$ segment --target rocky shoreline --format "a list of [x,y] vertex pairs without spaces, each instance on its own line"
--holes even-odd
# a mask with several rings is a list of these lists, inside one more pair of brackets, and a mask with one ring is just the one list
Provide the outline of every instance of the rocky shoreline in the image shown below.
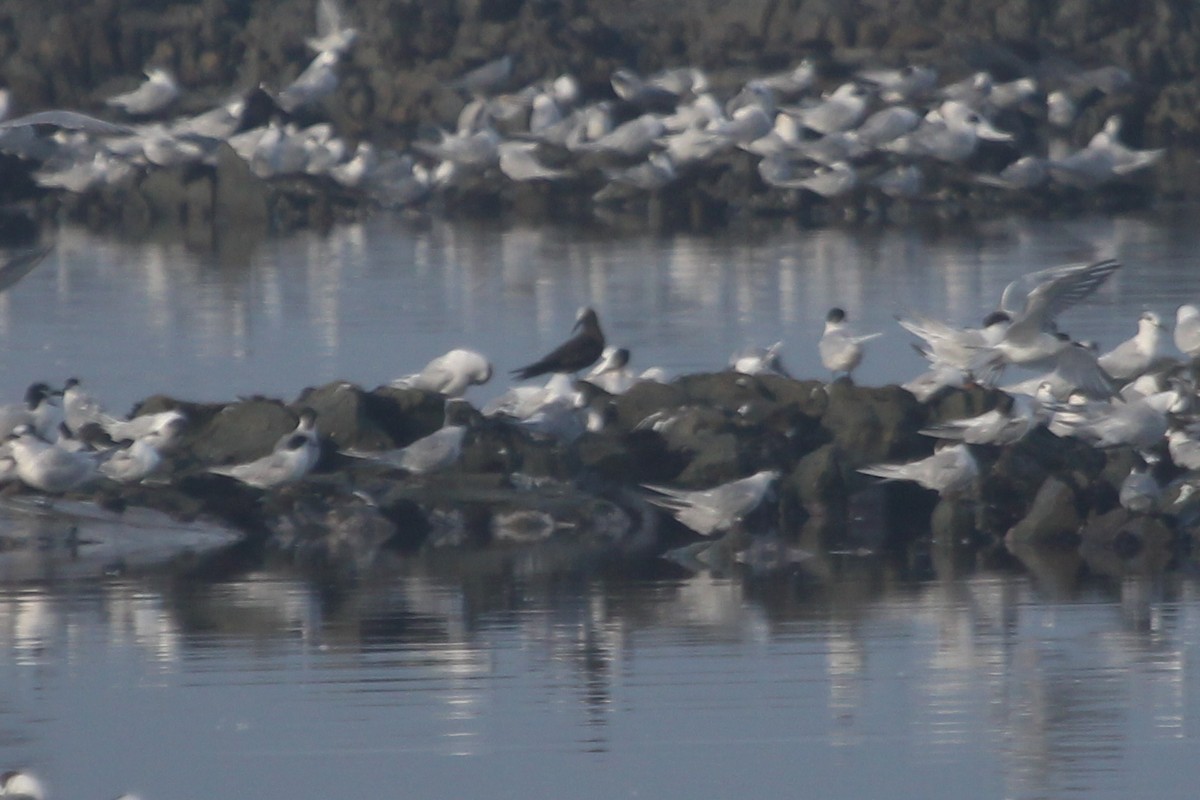
[[[454,2],[420,4],[346,3],[345,13],[359,35],[337,68],[337,89],[293,117],[297,125],[328,122],[342,139],[406,153],[434,127],[453,130],[465,100],[454,81],[472,67],[507,54],[513,57],[509,89],[570,73],[586,98],[612,97],[611,76],[621,67],[647,74],[670,66],[704,70],[718,98],[727,99],[750,77],[788,68],[804,57],[816,62],[826,92],[864,68],[930,65],[944,84],[986,69],[997,80],[1105,65],[1128,72],[1133,83],[1084,98],[1068,144],[1081,148],[1111,114],[1121,114],[1126,145],[1167,150],[1153,171],[1099,187],[1046,186],[1012,194],[977,184],[975,174],[1010,162],[1018,150],[984,143],[966,164],[923,163],[925,189],[899,200],[867,185],[880,177],[884,165],[865,165],[858,190],[834,200],[764,183],[746,151],[726,152],[634,203],[596,209],[590,198],[609,181],[603,171],[585,172],[561,184],[511,182],[489,172],[409,204],[422,213],[545,221],[587,220],[670,229],[701,229],[781,218],[807,225],[872,222],[953,221],[1017,212],[1043,215],[1135,208],[1195,198],[1196,146],[1200,139],[1200,54],[1190,5],[1164,0],[1127,7],[1070,3],[1052,8],[1011,0],[963,4],[947,2],[839,3],[766,0],[717,8],[692,3],[652,9],[638,3]],[[104,99],[129,88],[146,65],[169,67],[184,90],[174,113],[195,114],[260,85],[277,92],[300,74],[311,55],[304,43],[316,28],[313,0],[232,4],[216,0],[164,3],[150,10],[133,2],[60,0],[36,15],[15,0],[0,5],[0,71],[16,114],[56,107],[112,117]],[[78,195],[36,189],[25,160],[4,157],[2,201],[19,216],[69,218],[100,227],[137,232],[166,225],[202,242],[232,222],[277,230],[324,225],[378,209],[378,199],[310,175],[264,179],[223,151],[211,155],[202,169],[191,165],[151,170],[116,188],[99,188]],[[1042,136],[1027,119],[1012,119],[1021,149]]]
[[[1195,509],[1184,495],[1138,513],[1123,508],[1117,496],[1138,455],[1129,447],[1101,449],[1038,429],[1011,446],[969,446],[980,472],[968,490],[942,495],[904,483],[882,484],[858,471],[869,464],[910,461],[931,454],[934,440],[919,433],[933,425],[982,413],[1003,402],[1003,392],[980,388],[946,389],[922,404],[900,386],[858,387],[844,379],[831,383],[724,372],[683,376],[668,384],[642,380],[624,394],[604,397],[604,430],[564,437],[545,435],[499,413],[486,417],[472,409],[458,462],[444,471],[418,474],[345,455],[346,451],[378,451],[404,446],[441,428],[445,399],[435,392],[384,387],[369,391],[345,382],[305,390],[292,404],[262,397],[203,406],[156,395],[139,404],[138,415],[178,409],[189,421],[161,477],[128,486],[105,481],[70,496],[110,509],[148,507],[183,521],[214,520],[241,532],[248,553],[267,553],[319,571],[348,577],[403,555],[551,548],[561,556],[580,560],[670,558],[697,568],[787,570],[805,558],[840,553],[877,553],[944,547],[980,558],[1024,561],[1049,551],[1074,554],[1100,575],[1159,573],[1185,563],[1192,548]],[[763,504],[727,531],[703,538],[651,503],[646,484],[706,489],[765,469],[779,472],[778,484]],[[323,450],[315,470],[301,481],[263,491],[208,471],[213,465],[244,462],[270,452],[278,439],[293,430],[300,407],[316,409]],[[4,490],[10,496],[30,492],[15,482]],[[647,417],[670,423],[646,426]]]

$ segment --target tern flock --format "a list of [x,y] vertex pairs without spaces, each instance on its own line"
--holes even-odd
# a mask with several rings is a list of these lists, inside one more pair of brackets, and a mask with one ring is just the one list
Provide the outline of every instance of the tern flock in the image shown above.
[[[933,456],[911,463],[863,465],[861,473],[890,480],[908,480],[943,494],[970,494],[981,474],[972,447],[1013,445],[1043,427],[1056,436],[1077,438],[1096,448],[1129,447],[1139,455],[1126,494],[1127,507],[1141,511],[1151,507],[1145,497],[1164,470],[1191,482],[1200,477],[1200,423],[1190,416],[1199,396],[1193,367],[1200,354],[1200,310],[1191,304],[1179,307],[1173,337],[1157,313],[1143,312],[1131,338],[1102,353],[1094,344],[1075,341],[1058,329],[1056,318],[1097,291],[1122,265],[1112,258],[1090,263],[1059,266],[1030,273],[1012,282],[979,328],[960,328],[922,315],[898,318],[900,326],[920,340],[913,345],[929,362],[930,369],[902,386],[923,403],[949,388],[979,384],[1002,388],[997,406],[976,417],[945,421],[920,431],[937,442]],[[485,354],[459,347],[432,360],[421,371],[395,379],[391,386],[437,393],[445,398],[445,427],[400,449],[380,452],[345,450],[342,455],[415,475],[453,468],[480,417],[501,419],[532,436],[569,445],[585,433],[603,431],[613,418],[615,398],[646,381],[667,382],[667,376],[656,367],[637,374],[630,366],[630,349],[609,344],[594,308],[582,308],[571,337],[539,359],[510,371],[520,382],[550,374],[548,382],[513,386],[478,410],[463,398],[472,387],[489,382],[495,371]],[[183,411],[167,411],[124,419],[110,416],[74,377],[59,391],[40,381],[30,386],[22,403],[0,407],[0,482],[18,481],[35,490],[56,495],[107,480],[122,483],[175,480],[168,454],[189,426]],[[704,535],[728,529],[763,503],[781,470],[761,469],[753,475],[724,485],[693,490],[662,485],[644,486],[646,501],[670,511],[681,523]],[[270,452],[248,463],[200,465],[197,469],[265,490],[300,481],[317,465],[321,452],[316,413],[302,408],[295,430],[281,437]],[[815,348],[832,379],[850,380],[876,333],[863,335],[853,331],[843,309],[833,308]],[[774,374],[790,378],[781,360],[782,343],[732,355],[728,369],[746,375]],[[661,433],[674,424],[679,410],[660,410],[636,424],[636,429]],[[1034,378],[1004,384],[1002,379],[1011,366],[1038,372]]]
[[[1121,140],[1122,117],[1112,113],[1098,131],[1076,130],[1096,117],[1083,112],[1094,103],[1116,111],[1137,89],[1132,77],[1117,66],[1068,70],[1058,66],[999,78],[984,70],[946,83],[934,65],[858,66],[800,58],[794,67],[725,87],[696,67],[672,68],[644,77],[625,67],[613,71],[609,85],[587,98],[580,80],[568,73],[549,75],[516,87],[520,54],[504,54],[444,84],[461,95],[464,103],[453,129],[439,129],[394,151],[368,141],[349,142],[324,118],[322,104],[339,90],[338,66],[354,56],[354,45],[363,35],[334,0],[318,0],[316,35],[305,40],[314,56],[293,81],[234,93],[224,103],[194,116],[170,116],[187,92],[164,65],[148,65],[144,84],[103,101],[117,120],[106,120],[69,110],[44,110],[0,122],[0,151],[26,160],[38,186],[75,194],[134,184],[149,171],[192,164],[214,164],[221,146],[228,146],[261,178],[306,176],[394,208],[452,195],[456,187],[536,182],[566,184],[591,193],[596,208],[640,198],[687,179],[726,171],[732,158],[750,159],[748,191],[798,192],[826,200],[865,195],[905,199],[938,197],[946,188],[975,192],[1030,192],[1057,185],[1087,190],[1124,179],[1157,163],[1164,151],[1133,149]],[[985,143],[991,150],[988,159],[972,158]]]

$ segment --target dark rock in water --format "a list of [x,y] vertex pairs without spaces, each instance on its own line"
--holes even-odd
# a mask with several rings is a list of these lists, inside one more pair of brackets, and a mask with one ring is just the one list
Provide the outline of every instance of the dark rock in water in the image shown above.
[[682,452],[670,448],[665,437],[654,431],[636,430],[627,433],[602,435],[587,433],[577,441],[575,448],[582,468],[592,471],[612,482],[661,483],[669,481],[679,475],[689,461],[689,456]]
[[975,539],[978,533],[976,526],[977,512],[975,501],[961,497],[948,497],[940,500],[932,513],[930,527],[933,543],[939,547],[948,548],[958,547],[969,543]]
[[692,436],[686,448],[693,454],[683,471],[675,478],[679,486],[696,488],[724,483],[748,473],[747,464],[741,441],[732,431],[725,432],[698,432]]
[[370,567],[375,561],[381,548],[396,536],[396,527],[379,507],[356,496],[348,496],[324,484],[311,484],[304,487],[290,486],[270,496],[270,503],[264,511],[271,534],[270,549],[290,554],[301,565],[332,569],[341,573],[356,573]]
[[624,430],[631,430],[652,414],[664,409],[676,408],[686,403],[687,396],[677,384],[666,384],[653,381],[640,381],[627,391],[614,399],[617,416],[615,425]]
[[794,469],[782,479],[780,487],[782,514],[785,524],[802,520],[801,515],[842,518],[846,515],[849,493],[847,486],[849,469],[838,445],[828,444],[809,453],[799,460]]
[[384,450],[402,447],[440,428],[444,418],[444,398],[435,393],[412,389],[399,390],[387,388],[368,392],[351,383],[335,382],[320,387],[305,389],[294,403],[298,407],[310,407],[317,411],[319,430],[341,449]]
[[1044,481],[1034,497],[1028,511],[1022,519],[1008,531],[1004,539],[1012,547],[1026,545],[1044,545],[1054,544],[1074,547],[1078,543],[1081,519],[1077,509],[1077,498],[1073,488],[1057,478],[1048,476]]
[[206,169],[175,167],[156,169],[148,172],[136,189],[144,201],[153,219],[174,227],[187,227],[190,223],[202,227],[212,225],[212,210],[213,184],[211,176]]
[[206,421],[190,425],[182,446],[202,464],[230,464],[248,462],[271,452],[279,438],[294,430],[298,419],[295,413],[281,402],[263,399],[252,399],[225,406],[215,413],[205,415]]
[[1061,482],[1066,481],[1076,495],[1081,487],[1089,487],[1104,465],[1104,454],[1077,440],[1057,437],[1040,427],[1014,445],[1000,449],[992,463],[982,491],[984,526],[987,530],[999,533],[1013,526],[1052,475]]
[[269,188],[266,183],[252,172],[249,165],[239,157],[226,142],[217,147],[212,216],[217,229],[232,227],[265,227],[269,220]]
[[1008,542],[1007,546],[1020,563],[1032,575],[1039,594],[1051,599],[1063,599],[1075,596],[1082,574],[1086,572],[1083,559],[1077,546],[1051,542],[1026,541],[1022,542]]
[[875,388],[858,387],[843,378],[828,385],[828,406],[820,423],[831,432],[835,441],[856,465],[902,460],[930,453],[931,443],[915,433],[924,423],[926,412],[911,394],[896,386]]
[[999,389],[988,389],[977,385],[969,388],[952,388],[938,392],[925,404],[928,414],[927,425],[931,427],[945,422],[977,416],[995,408],[1003,394]]
[[1158,517],[1134,514],[1122,508],[1116,508],[1106,513],[1090,516],[1082,528],[1080,552],[1091,570],[1096,573],[1116,577],[1133,574],[1146,575],[1162,574],[1176,554],[1176,537],[1172,530]]
[[[436,393],[415,389],[400,389],[384,386],[373,390],[364,396],[365,410],[375,424],[391,437],[394,447],[402,447],[433,432],[442,426],[444,421],[444,397]],[[306,402],[303,394],[298,403]]]

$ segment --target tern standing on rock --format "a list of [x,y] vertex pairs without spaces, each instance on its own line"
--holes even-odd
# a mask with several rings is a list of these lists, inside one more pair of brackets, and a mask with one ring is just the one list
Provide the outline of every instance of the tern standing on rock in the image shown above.
[[578,313],[574,329],[577,333],[557,348],[538,361],[512,371],[518,379],[524,380],[548,373],[573,373],[590,366],[601,356],[605,346],[605,339],[595,311],[589,307],[585,307]]
[[296,428],[292,433],[286,434],[278,441],[272,453],[251,462],[229,466],[215,466],[209,468],[209,472],[230,477],[257,488],[266,489],[301,480],[316,464],[320,455],[320,446],[315,425],[316,414],[312,409],[306,408],[300,412],[300,418]]
[[1165,356],[1165,327],[1157,313],[1146,311],[1139,318],[1137,334],[1098,358],[1098,363],[1111,377],[1120,381],[1131,381],[1148,371],[1161,359]]
[[28,486],[39,491],[55,494],[63,493],[79,487],[96,476],[97,460],[92,453],[70,451],[41,439],[29,424],[21,424],[10,435],[10,446],[18,477]]
[[863,344],[882,335],[878,333],[863,335],[855,335],[848,325],[845,312],[840,308],[835,307],[828,312],[823,333],[818,346],[822,364],[833,373],[834,377],[840,372],[846,373],[847,377],[852,377],[852,373],[861,361],[863,356]]

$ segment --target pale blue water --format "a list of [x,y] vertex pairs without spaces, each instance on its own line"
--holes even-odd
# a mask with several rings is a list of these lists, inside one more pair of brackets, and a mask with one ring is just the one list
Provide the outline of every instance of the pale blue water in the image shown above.
[[[132,789],[150,800],[224,797],[593,798],[635,797],[1012,798],[1190,798],[1200,727],[1200,592],[1191,573],[1166,580],[1081,581],[1070,563],[1058,574],[962,573],[936,569],[913,579],[873,559],[822,561],[776,576],[685,574],[669,566],[601,575],[550,571],[536,554],[516,554],[484,574],[404,563],[351,587],[321,587],[281,570],[197,582],[145,572],[103,578],[102,571],[36,568],[0,586],[0,768],[29,765],[48,783],[53,798],[107,798]],[[736,348],[783,339],[786,363],[800,376],[820,375],[814,347],[826,309],[842,304],[863,331],[888,330],[863,361],[860,383],[902,380],[922,368],[891,315],[916,309],[961,322],[977,321],[1013,276],[1054,264],[1117,255],[1127,266],[1093,303],[1064,315],[1065,328],[1109,346],[1130,335],[1144,306],[1172,316],[1176,304],[1200,298],[1198,234],[1189,219],[1127,218],[997,225],[933,237],[918,232],[831,230],[743,237],[628,237],[559,229],[406,228],[391,220],[256,243],[238,253],[194,253],[177,244],[125,243],[64,229],[50,260],[0,299],[0,393],[14,401],[30,381],[76,376],[117,411],[152,391],[214,401],[257,392],[292,398],[305,386],[343,377],[373,387],[456,345],[476,346],[494,358],[500,376],[563,339],[580,304],[595,304],[612,341],[632,347],[636,364],[680,371],[721,368]],[[470,396],[479,402],[505,388],[500,379]]]
[[1005,285],[1023,272],[1117,254],[1127,265],[1090,304],[1065,313],[1061,321],[1073,334],[1111,346],[1133,334],[1138,313],[1149,306],[1170,317],[1181,301],[1200,301],[1200,234],[1186,218],[1172,223],[1137,217],[1041,223],[994,223],[983,229],[930,237],[915,231],[836,229],[746,237],[628,236],[553,228],[507,230],[441,225],[414,231],[388,218],[336,229],[328,237],[309,232],[214,253],[191,253],[180,243],[123,243],[67,228],[47,262],[0,299],[0,397],[19,398],[25,386],[38,379],[60,382],[73,374],[117,411],[150,393],[165,392],[189,399],[221,400],[259,392],[292,399],[305,386],[342,378],[371,387],[420,368],[427,360],[456,346],[471,346],[491,356],[500,379],[471,396],[479,402],[504,390],[507,371],[535,359],[567,336],[579,305],[594,304],[611,341],[632,348],[635,367],[663,366],[672,372],[722,369],[736,349],[783,340],[785,364],[800,377],[822,376],[815,346],[829,307],[842,305],[862,332],[885,331],[889,336],[872,344],[857,376],[862,383],[901,381],[921,372],[922,363],[892,317],[913,310],[972,325],[996,305]]
[[1182,798],[1194,796],[1200,611],[1191,583],[1160,590],[1134,582],[1047,600],[1025,578],[989,576],[869,589],[869,571],[828,582],[802,575],[762,582],[701,576],[614,583],[561,575],[555,586],[495,575],[488,591],[421,576],[379,580],[330,602],[286,575],[258,574],[210,586],[131,581],[5,590],[0,596],[0,759],[35,767],[58,797],[110,797],[130,788],[152,798],[379,796],[425,798],[554,798],[783,796],[937,798],[979,797]]

